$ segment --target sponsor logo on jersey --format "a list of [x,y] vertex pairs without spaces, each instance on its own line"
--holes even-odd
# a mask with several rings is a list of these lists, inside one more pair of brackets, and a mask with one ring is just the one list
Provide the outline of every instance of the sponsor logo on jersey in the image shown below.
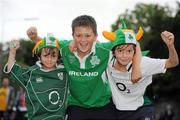
[[98,76],[98,72],[79,72],[73,71],[69,71],[69,75],[72,76],[94,76],[92,77]]
[[36,83],[42,83],[43,81],[42,77],[38,77],[40,78],[36,78]]
[[94,67],[97,65],[99,65],[100,61],[100,59],[96,56],[92,56],[90,62],[93,68]]
[[[51,104],[55,105],[58,104],[58,103],[60,99],[59,93],[57,91],[53,91],[51,92],[50,92],[49,96],[49,100]],[[54,96],[54,100],[53,97],[52,96]]]

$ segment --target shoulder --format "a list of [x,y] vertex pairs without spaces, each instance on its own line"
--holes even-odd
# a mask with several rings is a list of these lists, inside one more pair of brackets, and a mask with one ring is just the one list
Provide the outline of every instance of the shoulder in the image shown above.
[[101,47],[101,43],[96,42],[95,46],[96,48],[97,49],[107,51],[109,52],[110,50],[106,48],[105,49],[102,45]]
[[28,70],[30,70],[30,71],[35,69],[39,69],[39,66],[35,64],[35,65],[29,67]]

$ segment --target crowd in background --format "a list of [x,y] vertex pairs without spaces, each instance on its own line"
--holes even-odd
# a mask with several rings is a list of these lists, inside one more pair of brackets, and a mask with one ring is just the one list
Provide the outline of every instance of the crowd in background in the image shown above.
[[21,87],[16,93],[13,87],[9,85],[9,79],[7,78],[3,78],[2,81],[0,89],[0,120],[27,120],[27,110],[25,102],[25,92]]

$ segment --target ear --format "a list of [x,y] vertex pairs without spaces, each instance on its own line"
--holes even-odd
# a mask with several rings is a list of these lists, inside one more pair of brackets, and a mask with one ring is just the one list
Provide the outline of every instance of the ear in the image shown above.
[[113,57],[116,58],[115,53],[113,53]]
[[97,39],[98,35],[97,33],[95,36],[94,42],[95,41],[99,41]]

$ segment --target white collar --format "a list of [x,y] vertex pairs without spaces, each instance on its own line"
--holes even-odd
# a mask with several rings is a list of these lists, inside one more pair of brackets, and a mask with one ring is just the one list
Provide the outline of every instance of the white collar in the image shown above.
[[37,61],[36,64],[40,69],[41,70],[45,72],[49,72],[60,68],[64,68],[64,66],[60,64],[55,66],[57,67],[56,68],[52,70],[47,70],[42,68],[42,66],[41,61]]
[[[132,68],[132,61],[128,63],[126,67],[127,72],[129,72],[133,71],[131,70]],[[118,71],[113,67],[113,65],[116,61],[116,59],[114,57],[113,60],[112,60],[110,65],[111,69],[116,70],[114,71]],[[129,71],[128,71],[129,67],[131,67]]]

